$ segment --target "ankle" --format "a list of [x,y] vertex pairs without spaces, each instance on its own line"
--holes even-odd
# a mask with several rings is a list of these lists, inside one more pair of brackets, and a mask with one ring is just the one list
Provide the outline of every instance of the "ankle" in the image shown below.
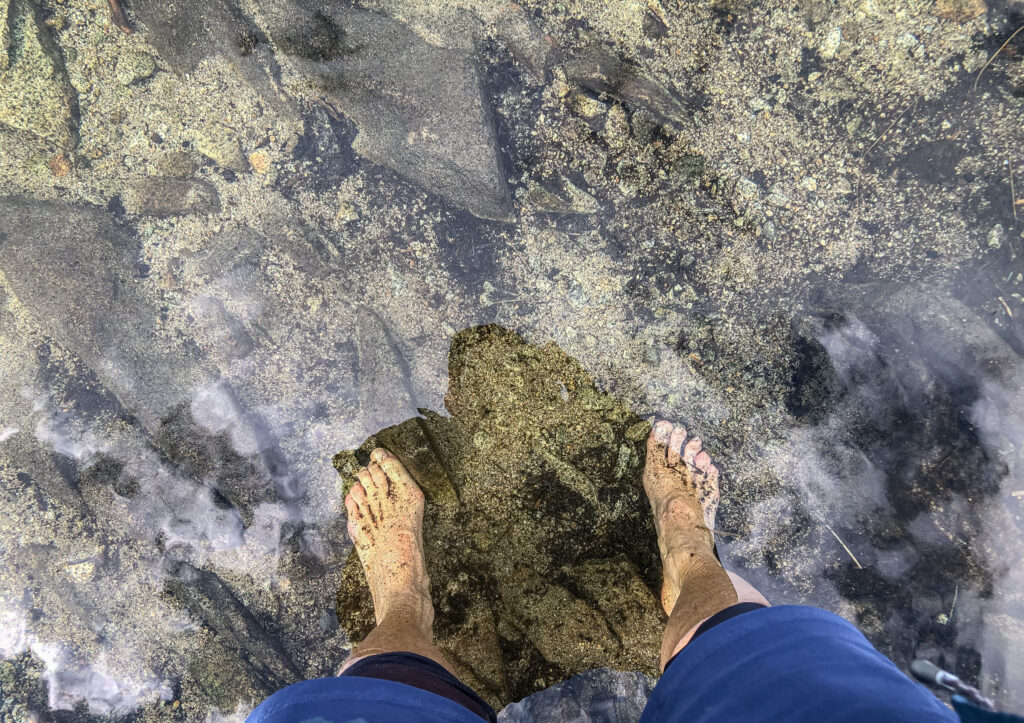
[[682,565],[687,560],[696,556],[714,555],[714,535],[701,521],[685,525],[664,526],[659,537],[659,548],[663,562],[667,565],[670,560]]
[[374,608],[380,612],[376,616],[378,626],[388,623],[411,626],[428,637],[432,637],[433,626],[435,611],[427,592],[411,592]]

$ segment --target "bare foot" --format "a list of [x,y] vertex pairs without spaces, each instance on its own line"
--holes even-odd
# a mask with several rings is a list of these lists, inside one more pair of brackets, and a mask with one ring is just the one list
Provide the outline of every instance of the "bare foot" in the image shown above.
[[430,600],[429,583],[423,552],[423,528],[424,494],[397,458],[386,450],[379,448],[372,452],[370,466],[357,471],[358,480],[345,499],[348,516],[348,529],[357,549],[373,599],[377,624],[396,612],[407,617],[429,638],[432,633],[434,610]]
[[645,489],[652,507],[664,571],[662,603],[667,614],[671,614],[680,593],[680,572],[697,551],[711,551],[714,546],[713,530],[720,496],[718,484],[719,473],[707,453],[701,450],[701,440],[695,437],[686,442],[686,430],[667,421],[656,423],[648,439],[646,464],[643,479]]

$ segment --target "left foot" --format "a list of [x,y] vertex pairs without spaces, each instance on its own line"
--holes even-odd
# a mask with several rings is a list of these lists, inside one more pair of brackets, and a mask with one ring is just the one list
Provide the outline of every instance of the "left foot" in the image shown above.
[[424,494],[396,456],[379,447],[371,453],[371,465],[358,471],[358,480],[345,499],[348,516],[348,529],[361,560],[373,600],[377,624],[394,613],[406,616],[428,637],[432,634],[434,611],[430,598],[429,583],[423,552],[423,528]]

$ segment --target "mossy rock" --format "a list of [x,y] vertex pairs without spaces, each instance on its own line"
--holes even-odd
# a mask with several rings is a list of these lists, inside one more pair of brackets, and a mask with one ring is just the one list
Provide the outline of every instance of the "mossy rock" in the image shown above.
[[[399,457],[419,482],[427,496],[425,546],[436,612],[436,640],[462,677],[497,708],[587,669],[606,666],[656,675],[663,616],[655,591],[661,583],[655,532],[641,481],[645,438],[650,425],[596,386],[591,375],[556,346],[536,347],[502,327],[491,325],[466,330],[454,337],[449,358],[449,389],[444,401],[450,417],[430,412],[377,433],[357,449],[340,453],[334,460],[346,491],[375,446],[384,446]],[[374,625],[371,600],[355,552],[346,565],[338,601],[339,622],[353,641],[361,640]]]
[[73,149],[78,144],[78,109],[77,96],[66,74],[63,57],[44,24],[39,8],[30,0],[0,0],[0,72],[0,123],[15,129],[29,132],[65,150]]

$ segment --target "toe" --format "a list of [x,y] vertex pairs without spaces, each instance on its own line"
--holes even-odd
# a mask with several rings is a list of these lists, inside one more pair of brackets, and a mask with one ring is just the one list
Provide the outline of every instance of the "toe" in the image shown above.
[[699,437],[695,437],[688,442],[683,450],[683,460],[689,464],[695,465],[695,459],[699,452],[701,451],[702,443]]
[[362,518],[362,513],[359,509],[351,493],[346,496],[344,501],[350,523],[354,521],[357,522]]
[[713,464],[711,464],[706,471],[707,479],[709,483],[713,486],[717,486],[719,478],[719,471],[717,467]]
[[666,463],[667,455],[667,449],[672,429],[672,423],[663,420],[656,423],[653,427],[647,441],[647,459],[649,463],[655,463],[663,466]]
[[361,468],[356,474],[357,479],[364,489],[366,496],[372,496],[376,491],[376,483],[374,479],[367,468]]
[[378,447],[371,452],[371,459],[379,464],[383,464],[384,461],[390,459],[396,459],[392,453],[384,448]]
[[694,457],[694,465],[701,471],[706,473],[711,465],[711,459],[706,451],[701,451]]
[[371,463],[367,468],[377,492],[383,495],[387,495],[389,490],[388,478],[381,466],[375,463]]
[[367,496],[365,488],[361,482],[357,482],[351,489],[349,496],[352,500],[361,514],[365,514],[367,506]]
[[401,462],[392,454],[386,450],[380,449],[376,449],[371,456],[377,455],[378,452],[383,453],[376,457],[380,468],[393,486],[398,486],[400,492],[401,486],[405,486],[418,490],[419,488],[415,481]]
[[686,438],[686,429],[678,426],[673,428],[669,441],[668,456],[668,462],[669,466],[673,466],[679,464],[681,457],[681,451],[683,443]]

